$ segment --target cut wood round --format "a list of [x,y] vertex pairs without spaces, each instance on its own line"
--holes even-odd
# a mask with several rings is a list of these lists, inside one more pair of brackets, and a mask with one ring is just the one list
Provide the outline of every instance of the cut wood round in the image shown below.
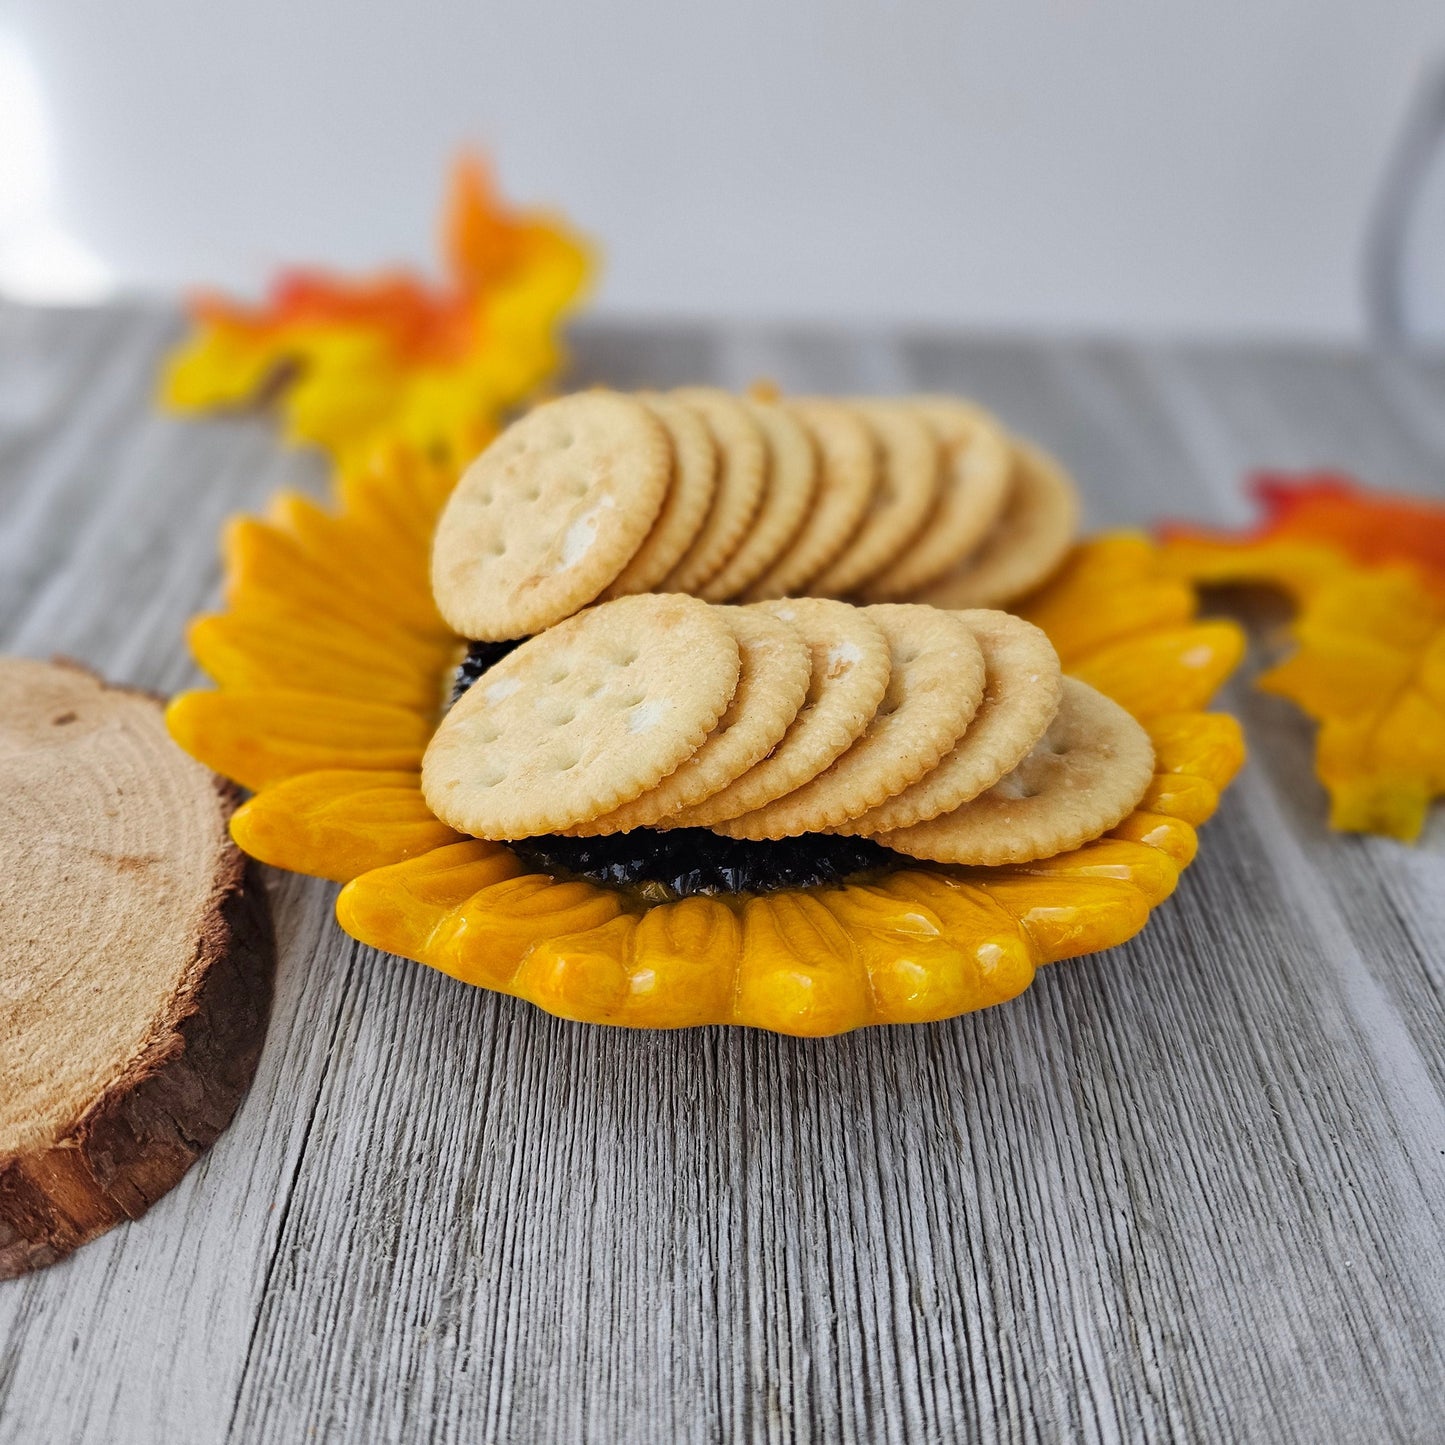
[[227,1125],[253,1076],[268,1020],[276,950],[263,886],[226,831],[237,793],[171,743],[156,699],[105,683],[77,666],[0,657],[0,1278],[54,1262],[122,1220],[136,1218],[169,1189]]

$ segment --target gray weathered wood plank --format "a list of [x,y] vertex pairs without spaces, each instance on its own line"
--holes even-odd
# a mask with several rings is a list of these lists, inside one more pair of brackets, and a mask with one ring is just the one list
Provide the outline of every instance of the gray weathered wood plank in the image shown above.
[[[1327,835],[1304,724],[1284,705],[1234,685],[1255,752],[1177,894],[1136,942],[1107,956],[1056,966],[1013,1005],[946,1024],[811,1043],[723,1029],[654,1036],[574,1026],[349,943],[330,922],[332,887],[276,877],[282,986],[257,1085],[227,1136],[149,1217],[90,1246],[65,1266],[0,1289],[0,1441],[442,1440],[1426,1440],[1438,1438],[1438,1384],[1445,1367],[1445,829],[1420,849]],[[1256,465],[1351,467],[1392,484],[1445,493],[1445,369],[1305,348],[1201,347],[764,329],[591,326],[578,334],[577,376],[624,385],[771,377],[789,388],[970,391],[1063,455],[1079,475],[1094,525],[1140,524],[1167,513],[1240,521],[1239,475]],[[146,410],[151,370],[175,322],[146,310],[55,315],[0,308],[0,645],[25,652],[69,651],[127,680],[169,691],[194,677],[178,640],[185,616],[214,599],[219,518],[283,483],[317,484],[314,464],[277,451],[263,422],[171,423]]]

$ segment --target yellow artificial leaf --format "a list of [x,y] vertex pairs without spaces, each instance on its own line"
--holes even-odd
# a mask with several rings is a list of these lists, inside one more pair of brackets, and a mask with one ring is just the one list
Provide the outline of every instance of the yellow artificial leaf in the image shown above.
[[1296,651],[1259,679],[1261,689],[1288,699],[1320,724],[1315,769],[1330,795],[1330,825],[1338,830],[1378,832],[1409,841],[1420,836],[1432,800],[1445,794],[1445,505],[1374,493],[1336,477],[1288,479],[1268,476],[1255,487],[1268,512],[1264,524],[1242,537],[1176,527],[1167,529],[1163,558],[1180,575],[1205,584],[1271,584],[1288,594],[1299,607],[1291,629]]
[[455,169],[442,244],[450,275],[439,285],[402,271],[353,280],[317,271],[291,270],[279,276],[266,303],[251,307],[214,296],[197,297],[191,307],[195,330],[169,358],[160,386],[161,404],[180,413],[246,406],[276,398],[288,441],[319,446],[343,466],[363,461],[378,448],[406,447],[426,456],[440,455],[465,460],[486,444],[504,412],[531,396],[556,370],[563,358],[555,331],[584,286],[592,262],[585,244],[557,217],[513,212],[500,203],[479,160],[464,156]]

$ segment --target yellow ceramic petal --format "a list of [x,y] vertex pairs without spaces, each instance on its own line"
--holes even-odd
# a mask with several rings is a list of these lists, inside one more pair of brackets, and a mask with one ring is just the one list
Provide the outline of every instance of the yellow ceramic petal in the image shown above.
[[337,521],[303,497],[283,493],[273,506],[280,520],[256,525],[270,528],[276,538],[284,538],[300,551],[300,565],[345,600],[344,605],[368,604],[368,611],[379,598],[393,624],[427,640],[452,635],[437,611],[431,597],[427,554],[413,553],[393,545],[389,566],[375,539],[361,536],[353,525]]
[[616,918],[624,909],[619,894],[580,881],[560,882],[544,875],[522,873],[520,862],[517,871],[459,901],[444,920],[439,920],[418,960],[464,981],[511,992],[524,992],[514,981],[518,969],[536,947],[550,939],[592,931]]
[[512,990],[556,1016],[597,1023],[621,1024],[629,989],[629,958],[638,920],[632,915],[620,915],[601,925],[581,933],[548,936],[538,940],[521,962]]
[[1167,853],[1142,843],[1118,839],[1099,839],[1057,857],[1016,865],[996,871],[993,877],[1026,877],[1064,881],[1080,878],[1110,878],[1130,885],[1142,893],[1151,908],[1170,896],[1177,884],[1179,869]]
[[1198,836],[1194,827],[1180,819],[1139,808],[1106,836],[1145,844],[1166,854],[1181,872],[1197,854]]
[[1138,807],[1180,819],[1196,828],[1204,823],[1216,811],[1219,800],[1219,789],[1205,778],[1184,774],[1160,774],[1152,781]]
[[1159,714],[1147,720],[1146,728],[1154,745],[1157,773],[1185,773],[1205,779],[1220,790],[1231,781],[1243,764],[1246,754],[1243,733],[1237,719],[1228,714],[1191,712]]
[[1072,662],[1069,672],[1113,698],[1142,721],[1158,714],[1203,707],[1241,659],[1245,644],[1242,630],[1231,622],[1209,621],[1125,639]]
[[255,791],[302,773],[330,769],[398,770],[418,768],[432,729],[431,717],[401,708],[279,689],[253,692],[192,692],[179,695],[167,710],[167,725],[174,740],[186,751],[220,773]]
[[236,608],[263,600],[273,607],[293,607],[371,631],[381,647],[405,645],[419,637],[389,610],[384,594],[366,591],[364,579],[323,572],[294,540],[277,529],[250,518],[237,518],[227,525],[223,538],[226,602]]
[[1020,609],[1020,614],[1049,634],[1067,671],[1073,669],[1073,663],[1110,644],[1154,630],[1160,625],[1186,624],[1194,615],[1197,607],[1194,591],[1185,583],[1170,579],[1157,579],[1113,587],[1099,587],[1086,604],[1070,592],[1030,603]]
[[1048,632],[1067,668],[1073,660],[1119,639],[1189,621],[1196,613],[1197,599],[1190,583],[1162,569],[1157,550],[1142,534],[1108,534],[1079,544],[1053,579],[1019,606],[1018,613]]
[[350,576],[363,580],[369,591],[383,591],[392,614],[411,630],[428,637],[449,632],[433,601],[428,573],[429,548],[412,551],[403,535],[381,533],[353,518],[333,515],[297,493],[285,491],[274,496],[268,509],[269,520],[295,540],[322,575],[334,575],[337,558],[345,557],[344,570]]
[[443,680],[461,656],[461,647],[417,644],[378,650],[375,637],[359,629],[259,604],[195,619],[188,630],[187,639],[195,662],[225,691],[250,691],[276,688],[317,692],[363,701],[379,702],[421,712],[434,713],[442,702]]
[[939,889],[931,897],[927,886],[897,885],[896,878],[922,879],[926,875],[898,875],[877,885],[851,885],[818,895],[856,945],[868,974],[877,1023],[906,1023],[939,1020],[991,1006],[1015,996],[1028,986],[1034,975],[1033,959],[1016,925],[1003,911],[977,895],[961,896],[963,889]]
[[336,489],[341,515],[353,516],[381,533],[393,533],[405,539],[409,554],[426,567],[437,518],[458,477],[458,466],[471,460],[470,454],[461,454],[455,462],[446,462],[409,448],[394,445],[373,450],[337,472]]
[[242,850],[268,864],[344,883],[363,873],[461,841],[461,836],[439,821],[424,803],[417,773],[330,770],[302,774],[268,788],[238,808],[231,821],[231,834]]
[[1075,878],[1067,880],[1000,875],[978,886],[1020,923],[1033,946],[1036,962],[1049,963],[1117,946],[1137,934],[1147,920],[1150,909],[1146,895],[1132,883],[1108,878]]
[[821,1036],[846,1032],[873,1020],[865,968],[849,937],[828,908],[812,893],[782,891],[747,900],[743,914],[744,943],[733,1016],[736,1022],[792,1035]]
[[706,897],[691,897],[653,907],[638,917],[636,931],[632,936],[625,995],[621,998],[615,1022],[637,1027],[664,1028],[691,1027],[728,1018],[742,944],[742,928],[735,910],[722,900]]
[[437,848],[428,854],[362,874],[343,887],[335,904],[338,921],[346,932],[363,943],[416,961],[425,958],[432,935],[458,906],[498,882],[514,877],[525,871],[516,856],[503,846],[476,839]]

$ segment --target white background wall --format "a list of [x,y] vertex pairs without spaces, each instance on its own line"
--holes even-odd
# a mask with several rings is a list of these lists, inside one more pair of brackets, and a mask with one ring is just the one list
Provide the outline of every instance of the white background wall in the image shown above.
[[513,197],[558,203],[606,246],[602,306],[619,312],[898,319],[997,326],[1352,334],[1361,324],[1357,259],[1368,207],[1412,89],[1430,61],[1445,58],[1445,2],[1425,0],[1026,0],[989,4],[646,0],[604,6],[576,0],[395,0],[0,0],[0,27],[33,62],[54,142],[55,208],[64,227],[124,283],[258,285],[276,261],[318,257],[353,267],[429,255],[446,159],[468,138],[487,144]]

